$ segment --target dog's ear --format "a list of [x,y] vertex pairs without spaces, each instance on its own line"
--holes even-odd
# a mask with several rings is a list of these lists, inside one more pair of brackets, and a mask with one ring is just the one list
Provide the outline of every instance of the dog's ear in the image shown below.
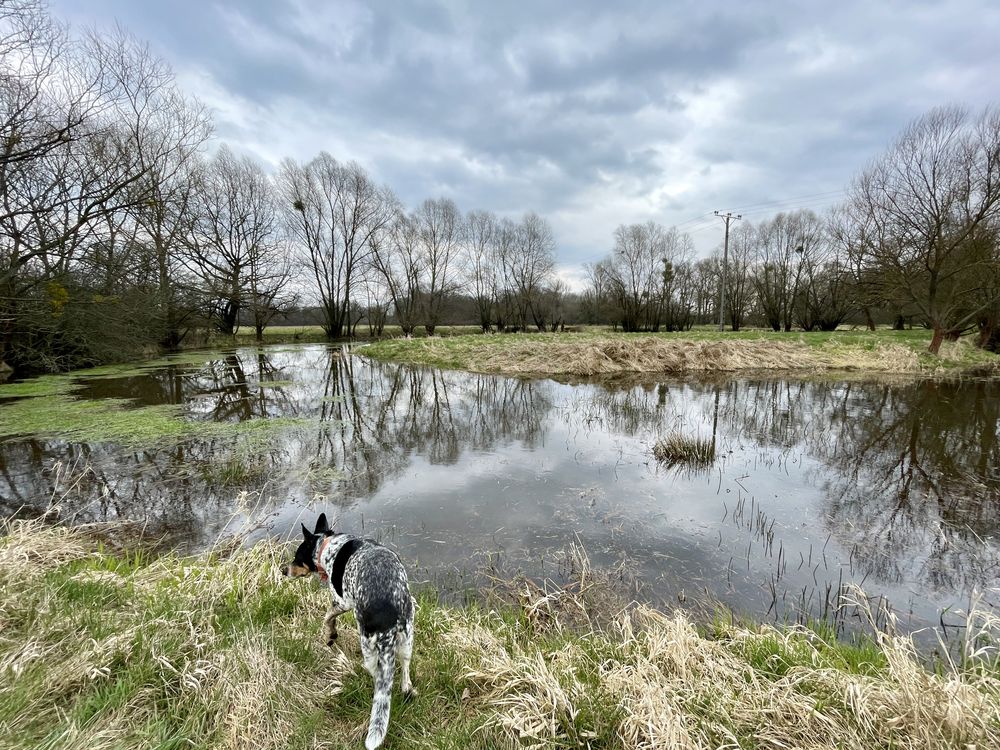
[[313,535],[304,524],[301,524],[304,539],[308,541],[313,537]]
[[325,513],[321,513],[317,521],[316,526],[314,533],[318,535],[321,534],[325,534],[330,531],[327,519]]

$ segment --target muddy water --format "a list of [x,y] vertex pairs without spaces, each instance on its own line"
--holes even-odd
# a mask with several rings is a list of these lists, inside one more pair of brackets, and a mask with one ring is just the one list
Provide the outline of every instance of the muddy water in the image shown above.
[[[296,535],[299,521],[323,509],[337,518],[339,528],[382,538],[395,546],[411,566],[415,579],[455,593],[475,586],[484,563],[558,579],[562,554],[572,542],[583,546],[598,569],[623,565],[642,599],[671,604],[715,600],[757,617],[782,620],[829,615],[842,587],[855,582],[893,610],[905,630],[954,620],[975,589],[995,603],[1000,558],[1000,383],[802,381],[755,377],[564,384],[377,363],[335,348],[304,346],[239,350],[129,376],[81,381],[77,397],[127,399],[134,405],[181,404],[188,419],[208,422],[296,416],[300,424],[262,437],[188,439],[179,444],[142,449],[26,437],[0,444],[0,512],[30,514],[56,502],[63,517],[80,522],[126,517],[169,532],[180,545],[197,549],[241,524],[260,525],[253,535]],[[656,437],[674,432],[712,443],[716,457],[709,466],[659,466],[649,454]]]

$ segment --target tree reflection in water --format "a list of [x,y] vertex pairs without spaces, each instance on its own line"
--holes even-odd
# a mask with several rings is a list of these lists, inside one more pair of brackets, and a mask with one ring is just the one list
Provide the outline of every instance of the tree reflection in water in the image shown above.
[[995,543],[990,543],[1000,524],[1000,445],[998,441],[1000,406],[997,383],[979,381],[953,383],[928,381],[902,383],[744,382],[727,384],[726,414],[736,431],[761,444],[803,450],[832,469],[825,473],[825,520],[832,534],[854,552],[854,558],[868,574],[893,583],[915,578],[938,590],[986,584],[999,573]]

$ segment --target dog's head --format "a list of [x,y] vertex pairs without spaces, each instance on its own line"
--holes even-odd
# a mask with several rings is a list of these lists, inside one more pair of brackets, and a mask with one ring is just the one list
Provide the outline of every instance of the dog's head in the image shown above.
[[303,577],[317,570],[315,559],[316,549],[322,540],[330,531],[325,513],[318,518],[314,532],[310,532],[306,526],[302,523],[303,540],[297,548],[292,562],[281,568],[282,575],[293,578]]

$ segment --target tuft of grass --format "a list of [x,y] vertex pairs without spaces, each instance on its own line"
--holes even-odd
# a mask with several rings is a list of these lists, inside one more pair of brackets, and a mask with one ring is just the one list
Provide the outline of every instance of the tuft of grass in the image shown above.
[[667,466],[684,465],[695,468],[707,467],[714,463],[716,455],[715,445],[712,440],[686,436],[679,432],[674,432],[657,440],[652,449],[652,454],[657,461]]
[[[977,650],[934,671],[921,666],[909,639],[884,635],[844,645],[822,629],[780,628],[719,621],[706,632],[684,617],[639,606],[605,614],[603,626],[580,629],[560,623],[552,591],[528,590],[522,606],[513,609],[447,608],[425,595],[418,600],[413,676],[419,694],[407,701],[394,694],[386,747],[482,749],[526,747],[653,748],[759,747],[866,748],[996,747],[1000,742],[1000,680],[995,657],[982,651],[983,627],[976,629]],[[88,530],[45,527],[36,522],[8,522],[0,546],[0,746],[14,750],[42,747],[95,748],[354,748],[362,744],[371,704],[372,683],[361,664],[357,634],[347,614],[334,649],[322,644],[320,626],[329,595],[311,581],[284,581],[277,572],[290,550],[270,541],[246,549],[231,544],[192,558],[108,551]]]

